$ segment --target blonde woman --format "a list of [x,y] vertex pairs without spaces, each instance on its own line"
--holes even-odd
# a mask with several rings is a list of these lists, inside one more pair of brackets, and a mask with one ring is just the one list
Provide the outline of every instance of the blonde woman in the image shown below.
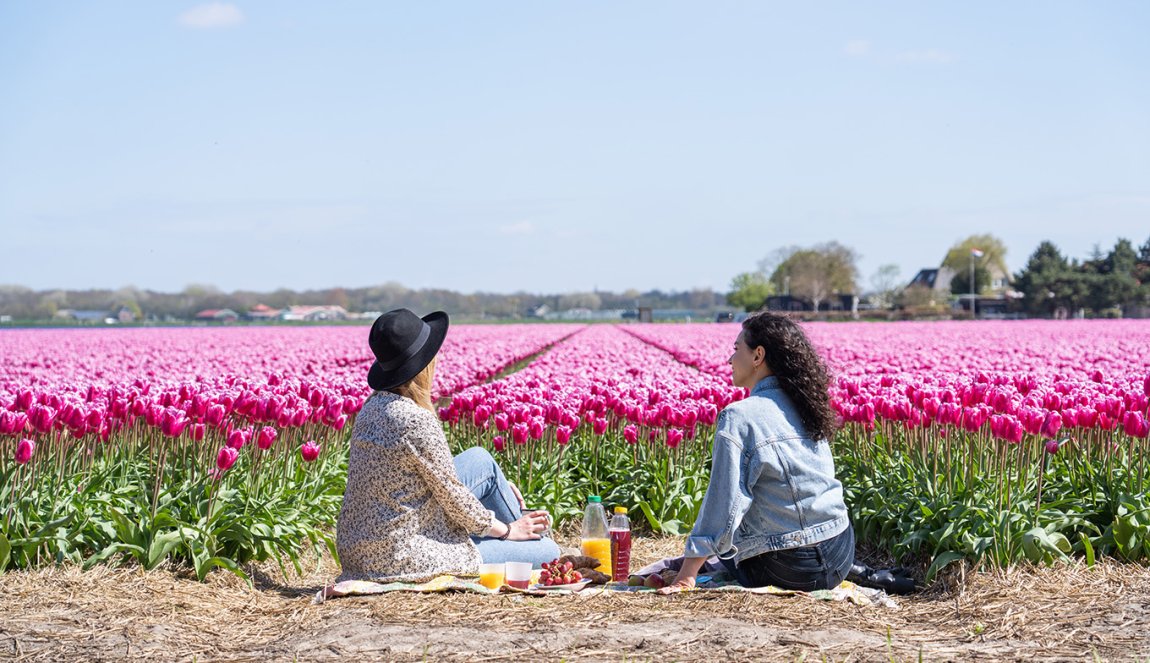
[[557,544],[542,535],[548,524],[545,512],[526,512],[517,489],[508,482],[495,460],[483,448],[472,448],[453,458],[430,397],[436,357],[449,325],[447,313],[435,312],[421,318],[405,308],[382,314],[372,326],[368,342],[376,359],[367,376],[374,393],[358,413],[352,434],[346,491],[337,526],[337,545],[343,572],[338,580],[422,580],[446,573],[476,573],[481,562],[523,561],[538,566],[559,556]]

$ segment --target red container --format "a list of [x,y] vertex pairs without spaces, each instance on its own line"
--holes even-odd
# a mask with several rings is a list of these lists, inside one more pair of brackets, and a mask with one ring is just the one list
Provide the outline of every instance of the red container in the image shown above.
[[505,580],[505,583],[509,586],[520,589],[528,589],[530,582],[529,580]]

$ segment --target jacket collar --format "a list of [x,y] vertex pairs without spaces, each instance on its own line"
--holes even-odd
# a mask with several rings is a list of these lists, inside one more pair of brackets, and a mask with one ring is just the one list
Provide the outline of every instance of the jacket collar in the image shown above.
[[751,392],[752,395],[761,393],[771,389],[775,389],[779,388],[779,384],[777,376],[771,375],[764,378],[757,383]]

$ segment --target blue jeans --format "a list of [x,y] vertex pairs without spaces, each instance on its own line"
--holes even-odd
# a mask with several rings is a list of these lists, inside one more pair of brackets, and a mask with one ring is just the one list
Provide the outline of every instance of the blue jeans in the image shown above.
[[849,526],[844,532],[830,539],[805,547],[772,551],[746,559],[736,566],[732,560],[725,559],[721,560],[728,571],[732,573],[741,585],[748,587],[774,586],[785,589],[808,591],[819,589],[830,589],[839,585],[846,577],[854,561],[855,545],[853,527]]
[[[484,507],[492,511],[497,519],[507,524],[522,517],[523,513],[509,483],[494,458],[482,447],[473,447],[462,452],[453,458],[458,479],[480,500]],[[559,546],[546,535],[542,539],[529,541],[503,541],[493,538],[472,537],[484,563],[501,563],[509,561],[531,562],[534,568],[540,568],[542,563],[551,561],[560,556]]]

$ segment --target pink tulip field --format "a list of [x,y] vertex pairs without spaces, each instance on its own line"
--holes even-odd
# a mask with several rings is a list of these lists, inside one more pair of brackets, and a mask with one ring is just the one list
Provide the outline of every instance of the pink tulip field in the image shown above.
[[[302,553],[331,544],[343,488],[351,423],[369,392],[365,378],[371,359],[366,327],[239,327],[170,329],[5,330],[0,338],[0,569],[68,560],[87,565],[130,558],[149,568],[169,558],[190,565],[200,577],[216,566],[244,575],[244,562],[267,559],[299,565]],[[931,562],[930,573],[962,557],[990,565],[1108,555],[1134,560],[1150,557],[1150,484],[1145,465],[1150,419],[1150,323],[1126,320],[897,323],[811,323],[804,326],[833,372],[830,396],[844,426],[832,443],[858,535],[903,557]],[[712,429],[719,410],[745,393],[731,385],[727,359],[740,327],[720,324],[453,326],[440,354],[435,384],[441,418],[455,451],[477,444],[490,448],[533,505],[548,507],[560,522],[577,516],[587,493],[633,508],[641,527],[670,534],[688,531],[706,489]]]
[[[171,556],[192,564],[200,577],[216,566],[242,573],[239,564],[256,558],[297,561],[301,543],[332,546],[331,529],[341,501],[346,463],[347,425],[368,395],[366,372],[372,360],[365,327],[254,327],[206,329],[7,330],[0,333],[0,446],[0,568],[63,560],[93,564],[117,556],[132,556],[149,568]],[[441,350],[435,393],[440,398],[489,378],[583,328],[575,325],[455,327]]]

